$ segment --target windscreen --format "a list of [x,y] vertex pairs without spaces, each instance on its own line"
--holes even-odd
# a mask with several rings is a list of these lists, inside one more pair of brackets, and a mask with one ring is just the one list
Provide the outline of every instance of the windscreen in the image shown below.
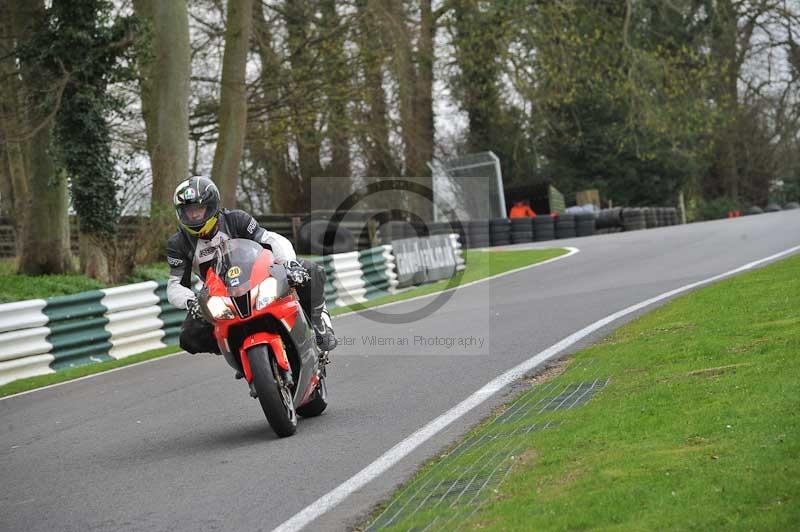
[[270,252],[254,241],[243,239],[233,239],[221,243],[217,251],[217,257],[214,271],[224,283],[230,296],[236,297],[246,294],[256,285],[268,277],[271,263]]

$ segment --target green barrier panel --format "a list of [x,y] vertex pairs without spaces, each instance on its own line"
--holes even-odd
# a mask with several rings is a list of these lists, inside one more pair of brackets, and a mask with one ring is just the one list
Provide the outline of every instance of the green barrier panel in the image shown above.
[[335,308],[336,306],[335,302],[338,296],[337,292],[335,288],[332,284],[330,280],[326,280],[324,291],[324,297],[328,308]]
[[386,272],[386,260],[383,255],[385,251],[383,247],[377,247],[359,252],[359,261],[361,265],[365,287],[367,291],[365,295],[368,299],[379,296],[388,294],[389,282],[389,278]]
[[112,345],[109,340],[112,334],[105,329],[108,319],[104,316],[107,310],[100,302],[105,294],[99,290],[66,296],[59,296],[46,299],[46,305],[43,311],[49,320],[48,327],[51,331],[46,340],[53,346],[51,353],[56,359],[49,366],[55,370],[85,365],[112,359],[108,354]]
[[95,290],[72,295],[51,297],[46,299],[46,305],[43,311],[49,318],[49,323],[65,320],[104,315],[107,309],[100,303],[105,294],[99,290]]
[[181,325],[186,317],[186,311],[175,307],[167,301],[166,290],[167,281],[159,281],[156,294],[159,298],[159,306],[161,311],[158,317],[163,323],[162,328],[165,334],[161,341],[168,345],[178,345]]
[[383,293],[388,293],[389,283],[387,276],[385,275],[385,271],[381,271],[365,269],[364,272],[363,278],[367,292],[366,295],[369,299],[373,294],[378,292]]

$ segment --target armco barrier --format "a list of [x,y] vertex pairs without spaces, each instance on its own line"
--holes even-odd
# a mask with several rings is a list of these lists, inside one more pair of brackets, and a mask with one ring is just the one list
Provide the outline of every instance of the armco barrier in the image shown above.
[[105,327],[109,320],[105,316],[107,309],[100,303],[105,294],[99,290],[72,295],[55,297],[46,299],[47,303],[43,311],[49,317],[48,326],[50,333],[46,340],[54,347],[51,352],[56,359],[51,363],[51,368],[57,370],[110,360],[108,353],[112,345],[109,341],[111,334]]
[[334,303],[337,307],[345,306],[366,301],[366,290],[360,263],[359,258],[359,252],[355,251],[354,252],[335,254],[323,257],[322,259],[326,267],[326,272],[330,271],[332,274],[331,282],[336,291],[337,297]]
[[[63,369],[124,357],[178,343],[180,327],[187,313],[170,305],[166,297],[166,281],[149,281],[140,283],[64,296],[18,302],[0,305],[0,385],[22,378],[50,373]],[[331,307],[344,306],[394,292],[398,284],[391,244],[365,250],[316,258],[325,266],[328,279],[325,289],[326,300]],[[464,267],[458,235],[450,235],[460,270]]]
[[112,346],[108,353],[110,357],[117,359],[166,346],[162,340],[164,336],[163,323],[159,318],[161,311],[159,296],[155,293],[159,283],[153,281],[101,290],[105,294],[100,303],[107,309],[106,315],[108,322],[105,328],[111,335],[109,339]]
[[47,303],[43,298],[0,305],[0,385],[17,379],[55,372],[49,366],[55,357],[50,353],[52,345],[45,340],[51,331],[46,326],[48,318],[42,311]]
[[393,293],[397,285],[397,276],[395,272],[395,263],[390,244],[360,251],[319,257],[314,259],[324,265],[327,277],[325,289],[325,298],[329,309],[359,303],[372,298]]
[[456,271],[460,271],[465,269],[465,261],[463,257],[463,248],[458,234],[452,233],[449,235],[456,259]]
[[368,299],[394,293],[398,284],[394,258],[391,245],[384,245],[359,252],[359,259],[365,290],[366,288],[365,297]]
[[[161,284],[152,281],[65,296],[0,305],[0,385],[21,378],[50,373],[59,370],[127,356],[165,346],[169,329],[165,327],[164,313],[157,290]],[[169,315],[176,317],[179,325],[186,312],[170,307]]]

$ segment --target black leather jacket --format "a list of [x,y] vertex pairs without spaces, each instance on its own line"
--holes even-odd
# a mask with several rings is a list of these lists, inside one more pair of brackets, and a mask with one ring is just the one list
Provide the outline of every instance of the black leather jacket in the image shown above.
[[211,266],[217,246],[223,241],[235,238],[246,238],[259,243],[271,249],[277,262],[296,259],[296,254],[289,240],[279,234],[268,231],[258,225],[257,221],[245,211],[221,209],[218,219],[216,232],[212,238],[206,240],[191,236],[180,230],[167,241],[167,258],[170,268],[170,276],[167,287],[167,298],[174,307],[185,309],[188,300],[195,297],[191,289],[191,277],[193,272],[204,278],[207,268]]

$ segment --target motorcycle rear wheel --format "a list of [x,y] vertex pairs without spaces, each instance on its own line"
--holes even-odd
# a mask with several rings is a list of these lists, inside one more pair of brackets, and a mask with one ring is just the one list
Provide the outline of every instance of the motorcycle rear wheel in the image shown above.
[[270,356],[267,346],[259,345],[248,349],[247,354],[255,388],[260,404],[268,422],[272,428],[279,437],[285,437],[293,435],[296,431],[297,425],[297,414],[294,407],[290,390],[281,384],[282,380],[279,376],[277,362]]

